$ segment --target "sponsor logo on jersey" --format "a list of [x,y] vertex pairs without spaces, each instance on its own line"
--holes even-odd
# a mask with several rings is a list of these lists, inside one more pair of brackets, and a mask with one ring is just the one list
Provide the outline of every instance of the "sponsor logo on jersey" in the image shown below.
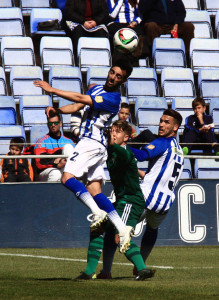
[[153,145],[149,145],[145,148],[149,148],[148,149],[152,150],[156,147]]
[[95,100],[97,103],[102,103],[103,101],[103,97],[101,96],[97,96],[96,95]]

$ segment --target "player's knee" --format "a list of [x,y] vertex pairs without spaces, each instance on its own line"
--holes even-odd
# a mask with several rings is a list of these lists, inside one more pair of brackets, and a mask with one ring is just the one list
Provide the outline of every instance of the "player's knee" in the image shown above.
[[62,150],[62,154],[67,156],[68,157],[72,156],[72,155],[74,151],[74,147],[70,144],[65,144]]
[[60,182],[61,178],[61,174],[62,175],[60,170],[56,169],[52,170],[48,175],[48,181],[51,182],[55,181]]
[[71,178],[73,178],[75,177],[71,174],[64,172],[62,175],[61,179],[61,183],[64,185],[65,185],[66,181]]

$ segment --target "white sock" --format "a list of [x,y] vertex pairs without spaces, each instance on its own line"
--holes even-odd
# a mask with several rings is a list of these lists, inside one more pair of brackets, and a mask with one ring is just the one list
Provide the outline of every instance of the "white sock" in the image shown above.
[[124,231],[126,227],[126,226],[121,219],[117,212],[117,211],[114,210],[107,214],[109,219],[110,219],[110,220],[114,225],[117,228],[118,232]]
[[86,206],[90,208],[91,212],[94,214],[98,214],[100,213],[100,209],[97,205],[93,198],[90,194],[89,192],[84,192],[86,193],[82,193],[79,197],[79,198]]

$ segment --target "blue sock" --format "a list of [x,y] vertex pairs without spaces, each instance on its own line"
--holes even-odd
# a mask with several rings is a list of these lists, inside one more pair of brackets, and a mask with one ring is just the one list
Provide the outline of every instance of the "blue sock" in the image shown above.
[[86,193],[88,192],[86,188],[81,182],[77,180],[73,177],[72,177],[66,181],[64,185],[66,187],[73,192],[74,192],[77,197],[80,197],[81,194]]
[[107,212],[108,213],[109,213],[115,210],[114,206],[113,205],[109,199],[102,193],[98,193],[100,194],[95,195],[93,198],[97,204],[99,208]]

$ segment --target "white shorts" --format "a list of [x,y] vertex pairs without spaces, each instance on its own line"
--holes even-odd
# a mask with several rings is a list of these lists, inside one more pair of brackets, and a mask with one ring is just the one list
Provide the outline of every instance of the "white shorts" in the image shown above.
[[74,149],[73,156],[69,157],[64,168],[64,172],[67,172],[73,175],[77,178],[82,178],[86,173],[87,180],[88,182],[100,180],[105,181],[106,177],[104,171],[104,167],[107,157],[107,152],[105,147],[100,143],[94,140],[87,138],[82,138],[78,143]]

